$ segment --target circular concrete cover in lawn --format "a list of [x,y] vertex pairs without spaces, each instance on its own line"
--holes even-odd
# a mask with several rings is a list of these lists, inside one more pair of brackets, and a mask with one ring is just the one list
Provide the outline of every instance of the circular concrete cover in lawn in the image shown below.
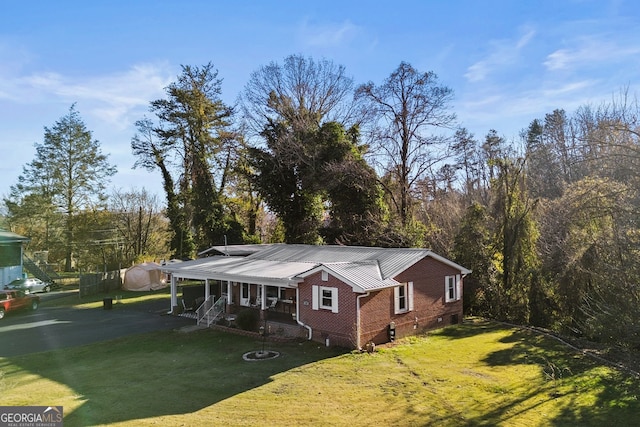
[[260,361],[273,359],[278,357],[280,354],[279,352],[267,350],[262,351],[254,351],[248,352],[243,355],[243,359],[246,361]]

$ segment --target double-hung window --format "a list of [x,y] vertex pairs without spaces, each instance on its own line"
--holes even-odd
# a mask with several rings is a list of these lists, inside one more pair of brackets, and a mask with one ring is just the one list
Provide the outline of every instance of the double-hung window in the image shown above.
[[313,285],[312,288],[313,295],[312,296],[312,308],[315,310],[329,310],[335,313],[339,312],[338,311],[338,288]]
[[413,310],[413,282],[407,282],[399,285],[394,288],[394,310],[395,314],[399,314],[408,312]]
[[461,295],[461,277],[462,276],[458,275],[445,276],[445,302],[453,302],[459,300]]
[[333,289],[324,287],[320,287],[320,308],[327,309],[331,309],[333,304]]

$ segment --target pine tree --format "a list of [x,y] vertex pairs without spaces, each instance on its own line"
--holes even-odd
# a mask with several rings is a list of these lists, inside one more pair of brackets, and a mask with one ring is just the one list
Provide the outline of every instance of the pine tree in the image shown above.
[[107,200],[105,191],[110,177],[116,173],[116,168],[108,163],[108,155],[102,154],[99,142],[93,139],[91,131],[87,129],[74,104],[70,108],[68,114],[59,119],[52,128],[45,127],[43,144],[36,144],[36,158],[24,167],[18,184],[12,187],[12,201],[15,213],[18,206],[31,202],[36,198],[41,209],[51,213],[52,209],[61,213],[64,227],[61,239],[64,247],[65,271],[70,271],[72,267],[72,258],[74,250],[74,224],[76,216],[83,210],[101,205]]

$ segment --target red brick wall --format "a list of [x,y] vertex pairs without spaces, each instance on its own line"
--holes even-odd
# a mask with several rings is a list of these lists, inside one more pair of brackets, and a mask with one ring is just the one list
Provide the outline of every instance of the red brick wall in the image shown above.
[[[391,299],[390,314],[389,321],[393,320],[396,325],[396,337],[400,337],[413,334],[419,331],[431,329],[451,324],[457,315],[458,322],[462,320],[463,310],[462,297],[456,302],[445,303],[445,276],[460,274],[456,269],[431,258],[427,257],[395,277],[398,282],[403,283],[412,281],[414,290],[413,299],[414,310],[403,314],[394,315],[393,298],[393,290],[387,290],[392,294],[384,297]],[[379,320],[371,320],[370,316],[362,317],[363,330],[371,330],[370,324],[378,324]],[[375,337],[380,338],[380,332]]]
[[[328,337],[330,345],[336,345],[351,348],[356,346],[355,334],[356,328],[356,300],[357,294],[353,292],[353,288],[329,274],[328,281],[323,281],[319,272],[306,278],[304,282],[299,284],[299,298],[298,302],[300,321],[312,328],[313,333],[312,340],[324,343]],[[312,301],[312,293],[313,285],[338,288],[338,313],[334,313],[330,310],[323,309],[313,310]]]
[[[463,313],[462,297],[457,301],[445,304],[445,276],[460,274],[457,270],[431,258],[425,258],[394,278],[399,282],[413,282],[413,311],[401,314],[394,314],[394,289],[385,289],[371,293],[366,297],[361,298],[360,346],[364,346],[366,342],[371,341],[379,344],[389,342],[388,327],[392,320],[396,324],[396,338],[452,324],[455,316],[461,322]],[[327,337],[331,345],[337,345],[354,348],[356,344],[357,295],[351,287],[332,276],[325,283],[321,279],[321,272],[306,278],[304,282],[299,284],[299,302],[300,320],[312,328],[314,340],[324,343]],[[339,298],[339,313],[333,313],[329,310],[312,310],[312,289],[313,285],[332,287],[338,288]]]
[[388,327],[390,323],[394,318],[394,289],[384,289],[379,291],[370,293],[370,295],[361,299],[361,338],[360,345],[364,346],[367,342],[372,341],[377,344],[388,342]]

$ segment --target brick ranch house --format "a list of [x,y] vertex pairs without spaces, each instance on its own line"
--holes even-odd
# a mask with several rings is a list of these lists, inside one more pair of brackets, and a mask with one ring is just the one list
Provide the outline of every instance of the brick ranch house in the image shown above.
[[377,344],[389,342],[392,338],[409,335],[422,331],[460,322],[463,315],[462,297],[464,276],[471,271],[426,249],[273,244],[269,245],[243,245],[215,247],[207,251],[216,255],[189,261],[165,264],[163,268],[171,277],[171,312],[179,312],[178,283],[183,280],[198,280],[205,283],[199,289],[204,307],[221,306],[225,316],[250,308],[258,310],[272,322],[280,322],[287,331],[296,330],[308,339],[331,345],[360,349],[370,342]]

